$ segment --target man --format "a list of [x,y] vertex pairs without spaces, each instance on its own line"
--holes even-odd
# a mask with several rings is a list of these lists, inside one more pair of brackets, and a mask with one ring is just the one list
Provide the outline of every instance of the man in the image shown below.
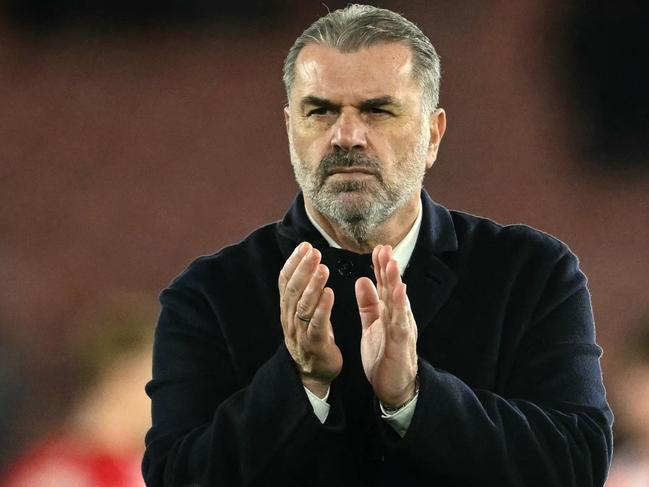
[[488,220],[448,210],[433,202],[421,188],[424,173],[434,163],[445,128],[445,112],[438,108],[439,60],[431,43],[415,25],[391,11],[354,5],[320,18],[298,38],[288,54],[283,71],[288,99],[285,116],[293,168],[302,191],[282,221],[263,227],[238,244],[196,261],[161,294],[162,309],[156,333],[153,379],[146,388],[152,399],[153,428],[148,433],[143,470],[148,486],[329,485],[443,485],[592,486],[604,483],[611,452],[611,414],[605,398],[586,282],[572,253],[558,240],[524,226],[500,226]]

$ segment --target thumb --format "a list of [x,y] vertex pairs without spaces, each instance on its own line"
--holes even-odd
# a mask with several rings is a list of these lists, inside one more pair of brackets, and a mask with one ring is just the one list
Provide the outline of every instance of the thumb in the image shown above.
[[355,282],[355,292],[360,315],[363,328],[365,329],[371,325],[376,320],[380,317],[380,303],[377,291],[372,281],[366,277],[362,277]]

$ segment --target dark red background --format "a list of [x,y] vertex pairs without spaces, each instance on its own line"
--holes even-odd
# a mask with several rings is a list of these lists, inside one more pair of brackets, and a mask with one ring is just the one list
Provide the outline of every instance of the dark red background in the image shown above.
[[[193,258],[238,240],[259,225],[280,218],[296,192],[288,156],[282,109],[285,98],[280,80],[281,66],[288,47],[306,25],[325,11],[320,2],[290,2],[292,14],[260,23],[194,28],[130,28],[93,34],[76,30],[34,35],[4,20],[0,32],[0,332],[20,358],[25,376],[35,384],[26,435],[50,423],[66,402],[67,386],[65,345],[84,323],[79,317],[115,293],[134,293],[153,304],[159,290]],[[606,351],[604,365],[608,368],[625,331],[649,313],[649,178],[645,170],[625,176],[601,169],[574,147],[581,120],[572,109],[561,68],[557,2],[502,1],[484,2],[384,2],[419,24],[435,44],[443,60],[442,106],[447,110],[448,126],[438,161],[425,180],[432,197],[447,206],[490,217],[502,223],[527,223],[562,238],[577,253],[589,278],[599,338]]]

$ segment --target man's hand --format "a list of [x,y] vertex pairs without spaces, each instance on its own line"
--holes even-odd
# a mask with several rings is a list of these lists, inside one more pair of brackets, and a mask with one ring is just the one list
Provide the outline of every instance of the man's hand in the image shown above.
[[280,273],[278,282],[280,297],[281,321],[287,348],[298,367],[304,386],[320,397],[324,397],[330,384],[338,375],[342,368],[342,354],[335,343],[330,318],[334,300],[334,294],[331,288],[324,287],[329,275],[329,270],[324,264],[320,264],[321,253],[304,241],[295,250],[286,262]]
[[355,289],[362,325],[361,354],[364,371],[376,394],[380,401],[389,406],[400,406],[414,397],[416,388],[417,362],[416,342],[417,338],[417,329],[406,292],[406,286],[401,280],[397,262],[392,258],[392,247],[379,245],[374,250],[372,256],[377,288],[369,278],[361,278],[356,282]]

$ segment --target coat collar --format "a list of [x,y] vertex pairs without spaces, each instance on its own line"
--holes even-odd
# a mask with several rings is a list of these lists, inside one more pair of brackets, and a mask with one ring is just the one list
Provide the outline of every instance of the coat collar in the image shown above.
[[[439,254],[456,251],[458,247],[458,243],[452,218],[449,210],[433,201],[424,189],[421,193],[422,203],[422,222],[415,250],[420,250],[426,253]],[[284,218],[278,224],[278,233],[295,244],[305,241],[309,241],[318,248],[329,245],[324,238],[311,223],[306,214],[302,191],[295,198]],[[295,246],[294,244],[288,253],[284,252],[287,258]]]
[[[449,296],[455,285],[457,279],[455,274],[444,262],[444,254],[458,251],[458,242],[454,224],[449,210],[433,201],[426,191],[422,189],[422,222],[417,242],[403,279],[408,286],[408,292],[414,316],[420,330],[428,324]],[[306,215],[303,196],[300,191],[284,218],[277,225],[278,241],[283,255],[286,259],[301,241],[310,241],[317,249],[330,251],[328,243],[312,224]],[[351,251],[337,250],[352,255]]]
[[307,216],[302,192],[299,192],[295,198],[284,218],[277,224],[277,230],[279,235],[290,241],[285,243],[280,242],[282,252],[287,259],[295,247],[302,241],[307,241],[320,250],[329,246],[326,240],[311,223]]

